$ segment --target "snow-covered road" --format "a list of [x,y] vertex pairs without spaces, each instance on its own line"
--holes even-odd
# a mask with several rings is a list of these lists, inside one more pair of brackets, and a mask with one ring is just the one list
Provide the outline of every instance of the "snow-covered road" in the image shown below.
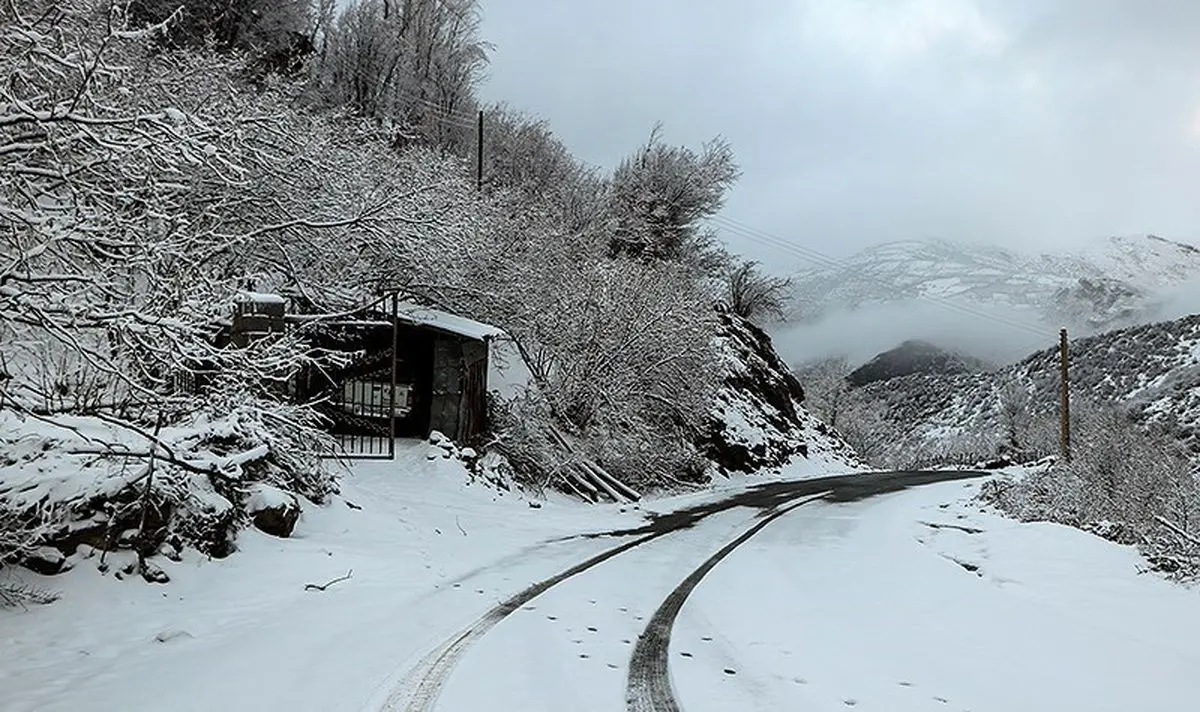
[[[310,512],[293,541],[247,533],[237,555],[219,563],[188,560],[169,569],[173,579],[165,588],[98,576],[86,560],[67,576],[46,580],[64,590],[64,601],[26,613],[0,611],[0,710],[204,710],[402,712],[686,710],[1064,710],[1190,709],[1200,696],[1200,594],[1144,573],[1135,552],[1063,526],[1020,524],[982,512],[970,502],[978,481],[952,481],[850,502],[814,501],[765,521],[821,486],[775,487],[744,495],[740,507],[717,506],[745,488],[647,503],[647,509],[693,513],[661,518],[638,533],[591,538],[572,537],[580,532],[642,528],[641,511],[550,502],[535,510],[518,498],[456,483],[451,472],[396,476],[395,467],[421,468],[414,458],[349,480],[345,495],[364,510],[338,505]],[[648,628],[674,594],[677,614],[663,642],[670,700],[638,696],[638,668],[629,664]],[[355,576],[323,593],[303,591],[304,582],[329,578],[349,568]],[[762,529],[718,560],[712,555],[756,528]]]
[[[1132,551],[1065,527],[1019,524],[982,512],[965,503],[979,485],[956,481],[849,503],[811,502],[768,523],[745,509],[717,513],[696,527],[634,549],[556,587],[500,623],[465,653],[434,709],[444,712],[488,709],[523,710],[725,712],[731,710],[1065,710],[1189,709],[1200,696],[1200,648],[1200,601],[1195,592],[1137,572],[1140,561]],[[761,530],[718,562],[684,598],[668,641],[669,696],[637,694],[637,653],[662,602],[718,548],[761,524]]]

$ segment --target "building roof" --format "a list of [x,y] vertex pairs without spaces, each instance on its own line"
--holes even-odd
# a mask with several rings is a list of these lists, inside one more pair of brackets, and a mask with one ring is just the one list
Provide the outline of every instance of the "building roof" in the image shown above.
[[237,293],[234,298],[234,302],[250,302],[262,304],[284,304],[287,300],[278,294],[257,292],[242,290]]
[[504,332],[499,328],[467,318],[421,305],[401,301],[398,305],[398,320],[412,325],[431,328],[477,340],[486,340],[505,336]]

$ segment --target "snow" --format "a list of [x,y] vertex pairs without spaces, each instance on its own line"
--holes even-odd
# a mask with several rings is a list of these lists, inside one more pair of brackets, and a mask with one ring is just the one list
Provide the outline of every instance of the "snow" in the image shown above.
[[[1200,593],[1145,573],[1135,551],[1059,525],[1017,524],[971,502],[979,483],[954,482],[848,503],[812,502],[773,522],[712,570],[685,602],[671,637],[670,675],[683,710],[795,709],[938,710],[1188,709],[1199,696]],[[172,582],[161,586],[99,574],[91,558],[54,579],[23,573],[24,580],[62,593],[55,605],[0,611],[0,710],[381,710],[419,660],[515,592],[630,538],[579,538],[572,535],[640,525],[646,514],[715,501],[756,479],[727,480],[710,490],[628,506],[584,506],[557,495],[542,501],[484,486],[455,459],[425,460],[426,443],[404,444],[395,462],[357,462],[331,505],[305,505],[293,539],[283,540],[246,530],[235,555],[215,562],[187,553],[182,562],[161,561]],[[735,508],[629,551],[542,593],[468,645],[439,699],[437,711],[623,710],[629,652],[660,602],[703,560],[759,520],[759,510]],[[831,465],[814,460],[777,476],[796,476]],[[323,592],[304,589],[349,575]]]
[[521,358],[514,342],[506,339],[492,341],[488,366],[489,370],[487,380],[489,391],[496,393],[501,399],[510,399],[523,394],[533,381],[532,373]]
[[[640,524],[641,511],[613,506],[586,506],[555,496],[535,510],[524,496],[499,492],[472,481],[458,460],[425,460],[424,443],[401,446],[397,461],[359,463],[332,504],[320,508],[306,502],[292,539],[282,540],[248,529],[239,536],[237,554],[216,562],[186,551],[182,562],[159,561],[172,580],[163,587],[99,574],[96,559],[82,559],[71,572],[52,578],[21,571],[22,581],[62,593],[54,605],[0,611],[0,711],[109,709],[144,710],[358,710],[398,670],[526,581],[553,573],[608,545],[594,540],[544,543],[578,533]],[[352,577],[321,592],[303,589],[307,583],[323,584],[352,570]],[[115,571],[125,558],[110,553],[107,560]]]
[[277,294],[248,291],[239,291],[235,298],[235,301],[242,302],[249,302],[261,304],[285,304],[287,299]]
[[398,316],[400,320],[413,325],[429,327],[473,339],[484,340],[503,337],[505,333],[499,328],[467,318],[428,307],[401,301],[398,306]]
[[296,497],[278,488],[262,483],[251,484],[249,495],[246,502],[245,509],[247,513],[254,514],[262,511],[291,508],[296,505]]
[[700,585],[684,608],[672,639],[672,671],[681,707],[689,711],[747,709],[990,710],[1078,710],[1189,709],[1200,696],[1200,653],[1190,642],[1200,637],[1200,597],[1197,592],[1139,572],[1143,563],[1135,552],[1074,529],[1048,524],[1020,524],[983,511],[965,502],[979,484],[949,483],[856,503],[807,505],[767,528]]

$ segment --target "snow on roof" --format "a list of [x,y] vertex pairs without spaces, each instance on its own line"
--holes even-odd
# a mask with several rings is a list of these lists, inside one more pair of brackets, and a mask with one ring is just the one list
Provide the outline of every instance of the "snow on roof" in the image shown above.
[[504,336],[504,332],[496,327],[442,311],[408,302],[400,302],[398,306],[398,317],[400,321],[419,326],[429,327],[473,339],[482,340]]
[[239,291],[234,300],[240,302],[250,302],[262,304],[284,304],[286,301],[284,297],[276,294],[255,292],[251,291]]

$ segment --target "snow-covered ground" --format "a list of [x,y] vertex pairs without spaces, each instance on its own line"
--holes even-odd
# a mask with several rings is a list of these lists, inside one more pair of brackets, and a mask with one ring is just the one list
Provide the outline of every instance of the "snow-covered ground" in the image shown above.
[[778,521],[730,557],[696,589],[680,616],[672,641],[672,669],[680,703],[687,712],[726,710],[958,710],[1010,712],[1014,710],[1187,710],[1200,701],[1200,593],[1138,571],[1144,565],[1135,552],[1074,529],[1051,524],[1022,524],[988,513],[966,501],[979,487],[973,482],[939,484],[851,504],[813,503]]
[[[526,580],[557,571],[604,544],[588,540],[539,545],[549,539],[640,522],[642,513],[609,506],[586,507],[555,499],[534,510],[522,497],[469,482],[457,460],[425,460],[425,446],[404,447],[396,462],[363,462],[343,484],[343,495],[326,507],[307,506],[292,540],[280,540],[250,529],[239,537],[239,552],[222,561],[209,561],[190,552],[181,563],[161,562],[173,580],[161,586],[100,575],[93,561],[83,561],[73,571],[50,579],[23,572],[24,579],[63,594],[55,604],[0,612],[0,710],[357,710],[392,673]],[[351,578],[321,591],[305,590],[306,583],[323,584],[352,570]]]
[[[812,502],[780,517],[717,565],[684,602],[670,644],[670,674],[684,710],[876,709],[885,710],[1189,709],[1199,697],[1200,593],[1137,571],[1140,561],[1132,551],[1065,527],[1020,524],[980,511],[968,501],[978,484],[957,481],[846,504]],[[359,464],[333,505],[307,509],[291,541],[246,531],[237,554],[222,561],[163,562],[173,581],[163,586],[100,575],[87,560],[65,575],[37,581],[64,594],[55,605],[0,612],[0,710],[376,710],[403,697],[406,672],[510,595],[632,537],[575,538],[571,535],[640,525],[647,510],[666,511],[724,497],[759,478],[726,482],[721,489],[629,506],[586,507],[562,499],[540,503],[469,482],[455,460],[427,461],[416,445],[394,462]],[[641,631],[668,594],[711,554],[759,521],[760,511],[738,507],[632,549],[543,592],[467,646],[440,694],[437,710],[624,710],[629,657]],[[322,591],[304,590],[352,571],[352,577]]]

